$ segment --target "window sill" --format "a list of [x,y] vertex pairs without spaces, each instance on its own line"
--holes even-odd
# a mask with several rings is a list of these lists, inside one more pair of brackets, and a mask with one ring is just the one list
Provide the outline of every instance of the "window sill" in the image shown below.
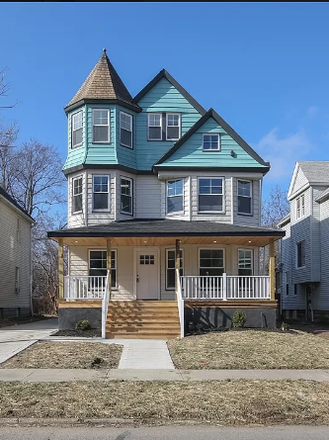
[[110,145],[111,143],[111,141],[98,142],[92,141],[92,145]]
[[306,267],[306,265],[300,267],[296,267],[296,270],[305,269]]
[[78,144],[70,147],[72,148],[70,149],[76,149],[83,146],[83,143]]
[[133,150],[133,146],[126,145],[122,143],[120,143],[120,146],[131,149],[132,150]]
[[225,211],[198,211],[198,214],[208,214],[206,215],[211,214],[220,214],[225,215]]
[[244,216],[246,216],[253,217],[253,213],[244,213],[238,212],[237,215]]
[[178,212],[170,213],[166,213],[166,217],[172,217],[180,215],[185,215],[184,211],[180,211]]
[[82,209],[81,211],[72,212],[72,215],[78,215],[83,213]]
[[203,152],[217,152],[221,151],[221,149],[202,149]]
[[133,217],[133,213],[131,213],[120,211],[120,214],[125,215],[127,215]]
[[93,208],[92,213],[111,213],[111,211],[109,210],[100,210],[94,209]]

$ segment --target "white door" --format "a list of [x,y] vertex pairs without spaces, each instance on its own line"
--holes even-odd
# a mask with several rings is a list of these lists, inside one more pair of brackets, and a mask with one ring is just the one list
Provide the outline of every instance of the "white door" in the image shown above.
[[159,299],[159,283],[158,272],[159,256],[158,251],[152,251],[147,249],[142,251],[140,250],[136,252],[136,295],[137,299]]

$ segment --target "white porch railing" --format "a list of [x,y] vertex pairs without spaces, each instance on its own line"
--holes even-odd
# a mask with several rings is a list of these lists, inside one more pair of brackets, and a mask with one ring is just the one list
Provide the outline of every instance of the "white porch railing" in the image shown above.
[[229,276],[224,273],[223,276],[182,276],[181,278],[182,296],[184,300],[212,300],[238,300],[242,299],[257,300],[270,300],[270,276]]
[[64,277],[64,300],[70,301],[71,300],[99,300],[103,299],[105,291],[107,276],[79,276],[81,275],[74,276],[70,275]]
[[182,286],[180,280],[180,274],[179,269],[176,269],[176,277],[177,293],[176,291],[178,307],[180,324],[180,334],[181,338],[184,338],[185,334],[184,330],[185,326],[185,311],[184,300],[182,294]]
[[108,310],[108,307],[110,299],[110,293],[109,276],[110,272],[108,269],[105,284],[105,291],[104,296],[102,302],[102,338],[105,339],[106,337],[106,326]]

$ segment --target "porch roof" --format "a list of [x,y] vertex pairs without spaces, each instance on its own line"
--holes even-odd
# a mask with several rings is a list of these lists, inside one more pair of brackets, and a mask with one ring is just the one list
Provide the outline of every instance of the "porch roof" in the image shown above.
[[181,239],[182,243],[191,244],[211,244],[219,238],[218,243],[264,246],[273,240],[277,240],[285,235],[285,231],[269,228],[244,226],[205,221],[192,221],[161,219],[137,219],[139,220],[121,221],[113,222],[101,225],[58,230],[48,232],[48,237],[58,241],[58,239],[63,239],[63,244],[70,245],[104,244],[107,238],[112,238],[114,244],[120,245],[136,245],[145,244],[145,238],[148,245],[173,244],[175,239]]

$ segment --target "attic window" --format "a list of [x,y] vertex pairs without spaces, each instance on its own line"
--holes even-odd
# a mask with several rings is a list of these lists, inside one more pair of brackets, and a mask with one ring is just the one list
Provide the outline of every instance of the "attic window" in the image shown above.
[[82,111],[79,112],[74,114],[73,114],[71,118],[72,134],[72,138],[71,142],[72,148],[78,147],[78,146],[82,145]]
[[303,193],[301,196],[296,199],[296,218],[299,219],[303,217],[304,217],[305,213],[305,196]]
[[126,113],[122,112],[120,112],[120,141],[121,145],[131,148],[132,148],[132,116]]
[[166,140],[178,140],[180,136],[180,115],[178,114],[169,114],[169,112],[166,116]]
[[219,134],[203,134],[203,151],[220,151],[220,143]]
[[93,143],[109,143],[109,110],[105,109],[94,109],[93,112]]

